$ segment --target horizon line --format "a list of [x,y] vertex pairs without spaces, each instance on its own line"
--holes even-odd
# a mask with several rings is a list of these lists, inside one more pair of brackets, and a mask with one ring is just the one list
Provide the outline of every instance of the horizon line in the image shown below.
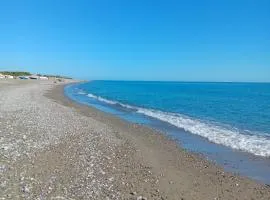
[[[131,82],[175,82],[192,83],[265,83],[269,84],[270,82],[270,81],[266,82],[268,81],[205,81],[183,80],[129,80],[113,79],[88,79],[85,81],[114,81]],[[76,79],[75,77],[74,79]]]

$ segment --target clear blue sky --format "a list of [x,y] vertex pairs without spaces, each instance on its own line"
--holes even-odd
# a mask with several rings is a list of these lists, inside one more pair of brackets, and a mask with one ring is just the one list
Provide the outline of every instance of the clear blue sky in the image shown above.
[[77,78],[100,79],[146,80],[218,81],[270,81],[270,0],[174,0],[79,0],[16,0],[0,1],[0,70],[25,70],[34,72],[69,75]]

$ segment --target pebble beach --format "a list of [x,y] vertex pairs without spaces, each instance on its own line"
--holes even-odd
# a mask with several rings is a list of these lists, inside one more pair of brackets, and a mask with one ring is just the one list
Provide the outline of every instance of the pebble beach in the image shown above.
[[146,199],[165,199],[180,200],[210,199],[214,200],[223,199],[261,199],[270,200],[270,186],[255,181],[238,175],[226,172],[218,166],[206,160],[199,155],[188,152],[180,147],[173,141],[156,131],[140,125],[126,122],[111,115],[103,113],[93,108],[78,104],[64,96],[63,87],[70,82],[56,83],[52,81],[26,80],[0,80],[0,199],[121,199],[141,200]]

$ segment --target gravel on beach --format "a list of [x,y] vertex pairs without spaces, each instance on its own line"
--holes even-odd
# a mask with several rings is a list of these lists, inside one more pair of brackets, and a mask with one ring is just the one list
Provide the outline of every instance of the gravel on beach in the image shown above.
[[177,146],[175,142],[152,130],[142,126],[128,123],[109,115],[88,107],[74,103],[63,96],[63,83],[56,84],[50,81],[15,81],[0,82],[0,199],[114,199],[214,199],[270,199],[270,186],[260,184],[247,178],[228,173],[211,163],[194,154],[189,153]]

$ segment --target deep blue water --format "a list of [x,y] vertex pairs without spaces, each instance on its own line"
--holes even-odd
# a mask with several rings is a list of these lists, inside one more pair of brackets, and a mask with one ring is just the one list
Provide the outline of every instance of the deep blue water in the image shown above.
[[172,137],[178,139],[181,145],[192,151],[200,152],[205,155],[210,159],[227,166],[230,170],[249,175],[256,179],[261,180],[266,182],[270,182],[270,175],[265,176],[264,173],[270,174],[270,166],[269,162],[270,152],[270,83],[199,83],[177,82],[156,82],[100,81],[93,81],[88,83],[78,84],[66,87],[66,94],[72,99],[116,115],[129,121],[148,125],[163,131]]

